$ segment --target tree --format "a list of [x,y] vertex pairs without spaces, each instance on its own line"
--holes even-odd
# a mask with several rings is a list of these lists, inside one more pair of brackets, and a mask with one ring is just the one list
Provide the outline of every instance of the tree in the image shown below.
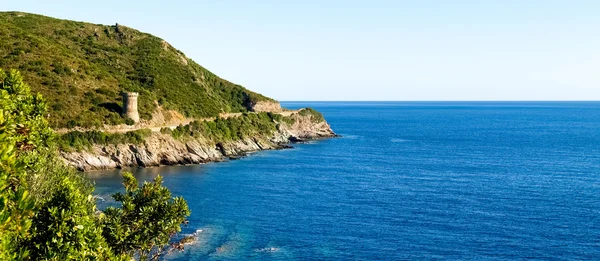
[[12,70],[7,73],[0,69],[0,82],[1,86],[0,101],[0,105],[5,117],[6,122],[3,131],[7,136],[6,138],[14,143],[18,152],[29,151],[36,149],[47,147],[47,143],[52,135],[52,131],[49,127],[46,118],[47,107],[43,97],[39,94],[33,96],[28,85],[24,83],[21,75],[17,70]]
[[23,83],[21,75],[15,70],[6,73],[0,69],[0,243],[0,260],[24,259],[29,256],[29,250],[20,247],[19,242],[29,237],[29,230],[32,224],[31,218],[34,214],[34,201],[30,195],[26,182],[26,171],[27,167],[18,156],[25,151],[30,151],[44,145],[50,133],[43,115],[45,111],[45,105],[41,96],[34,96],[30,94],[29,87]]
[[94,214],[95,204],[91,197],[92,187],[76,172],[62,163],[51,145],[53,133],[46,118],[46,103],[40,94],[34,96],[18,71],[12,70],[6,73],[0,69],[0,246],[0,260],[60,260],[115,259],[110,249],[103,239]]
[[52,131],[48,126],[45,101],[41,96],[32,94],[17,70],[6,73],[0,69],[0,260],[129,260],[134,255],[141,259],[158,258],[167,244],[171,236],[180,231],[180,225],[190,213],[186,203],[182,198],[172,198],[169,190],[161,186],[162,180],[159,176],[153,183],[144,183],[141,189],[131,174],[125,175],[126,194],[115,194],[115,199],[123,203],[123,208],[109,208],[105,215],[98,211],[92,194],[93,186],[77,171],[63,163],[58,154]]
[[170,239],[177,233],[181,231],[181,224],[185,223],[187,218],[190,214],[187,204],[183,198],[179,197],[172,198],[169,190],[162,186],[162,177],[158,176],[151,182],[144,182],[142,186],[138,188],[138,182],[131,173],[124,173],[123,178],[123,184],[127,192],[114,194],[112,198],[121,203],[122,208],[109,207],[104,213],[105,217],[103,222],[104,230],[103,234],[109,244],[116,253],[133,255],[142,260],[156,260],[165,253]]
[[14,144],[3,131],[8,122],[4,116],[5,112],[0,110],[0,214],[0,260],[21,260],[25,258],[29,255],[28,251],[19,247],[18,242],[28,235],[28,231],[31,225],[31,217],[33,214],[33,201],[29,196],[27,188],[23,185],[25,178],[25,172],[23,167],[17,164]]
[[127,260],[126,254],[115,256],[103,237],[98,216],[94,213],[96,209],[95,200],[92,195],[87,193],[78,186],[79,182],[66,178],[57,184],[50,198],[40,204],[32,221],[31,237],[22,244],[23,247],[28,248],[31,254],[32,260]]

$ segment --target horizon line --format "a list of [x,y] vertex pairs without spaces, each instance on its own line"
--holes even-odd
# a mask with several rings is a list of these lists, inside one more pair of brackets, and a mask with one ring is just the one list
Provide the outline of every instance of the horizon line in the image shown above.
[[279,102],[600,102],[600,100],[276,100]]

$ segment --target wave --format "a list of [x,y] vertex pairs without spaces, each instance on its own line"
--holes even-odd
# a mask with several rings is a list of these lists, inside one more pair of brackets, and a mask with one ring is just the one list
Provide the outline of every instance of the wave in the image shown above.
[[408,142],[411,140],[402,139],[398,138],[395,138],[391,139],[391,142],[396,143]]
[[264,247],[266,248],[261,248],[253,250],[256,252],[271,253],[278,252],[282,249],[281,248],[275,247]]

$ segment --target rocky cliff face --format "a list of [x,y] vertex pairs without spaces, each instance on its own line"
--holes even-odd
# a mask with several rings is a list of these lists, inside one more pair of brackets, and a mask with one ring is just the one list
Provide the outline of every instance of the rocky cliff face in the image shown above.
[[70,152],[61,152],[62,156],[67,163],[83,171],[119,168],[136,166],[147,167],[163,165],[194,164],[223,160],[243,156],[249,152],[289,147],[288,143],[306,140],[332,137],[337,136],[326,122],[316,122],[309,116],[297,115],[293,124],[280,124],[275,133],[233,141],[221,142],[216,142],[199,139],[175,139],[171,135],[155,132],[141,144],[125,144],[102,146],[96,145],[90,151]]
[[250,104],[250,110],[256,112],[278,112],[283,111],[279,102],[269,101],[260,101],[255,103]]

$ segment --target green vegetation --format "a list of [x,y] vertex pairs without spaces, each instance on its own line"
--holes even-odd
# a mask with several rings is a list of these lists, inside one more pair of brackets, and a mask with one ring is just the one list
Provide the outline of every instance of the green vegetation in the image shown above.
[[123,203],[121,208],[109,207],[105,212],[106,217],[103,222],[105,228],[103,234],[114,251],[121,254],[128,254],[132,256],[140,256],[141,260],[158,258],[164,251],[172,235],[181,231],[180,224],[184,223],[186,217],[191,214],[184,199],[180,197],[172,198],[169,190],[161,185],[163,180],[159,175],[152,183],[144,182],[141,188],[138,187],[138,182],[132,174],[128,173],[123,176],[126,193],[118,193],[113,196],[116,201]]
[[[278,125],[282,123],[289,124],[293,124],[294,119],[277,114],[266,112],[259,113],[244,113],[240,116],[225,118],[218,118],[213,121],[196,120],[187,125],[181,125],[172,130],[166,127],[161,128],[160,132],[164,134],[168,134],[177,139],[183,139],[192,138],[208,140],[214,143],[239,140],[250,137],[265,136],[271,135],[277,131]],[[76,131],[69,132],[61,135],[56,139],[62,151],[74,151],[88,150],[94,145],[140,144],[153,133],[148,129],[143,129],[124,133],[107,133],[99,131],[88,131],[84,132]]]
[[[0,81],[2,85],[0,92],[0,260],[20,260],[29,256],[29,251],[20,247],[20,242],[27,239],[32,224],[31,220],[34,214],[34,201],[26,187],[21,185],[25,182],[27,175],[22,162],[17,156],[21,151],[35,149],[44,141],[43,137],[37,138],[35,134],[31,135],[29,130],[36,126],[44,125],[43,119],[40,121],[39,111],[31,108],[35,103],[44,108],[44,105],[40,99],[34,98],[39,102],[33,102],[34,97],[29,94],[16,73],[6,74],[0,70]],[[30,108],[28,111],[20,112],[20,108]]]
[[126,123],[120,114],[122,104],[119,92],[124,91],[134,91],[139,93],[139,111],[142,119],[149,119],[156,106],[155,101],[167,109],[174,109],[189,117],[215,117],[221,112],[245,112],[250,103],[270,99],[220,78],[186,57],[178,50],[172,47],[160,38],[120,25],[101,25],[57,19],[38,15],[16,12],[0,12],[0,68],[19,68],[33,90],[42,93],[48,101],[51,127],[71,127],[80,126],[87,127]]
[[237,117],[231,117],[226,119],[222,118],[218,118],[214,121],[195,121],[187,125],[181,125],[169,133],[176,139],[189,137],[200,138],[204,138],[214,142],[220,142],[243,139],[249,137],[253,137],[273,134],[277,129],[277,122],[282,118],[279,114],[264,113],[246,113]]
[[309,116],[310,114],[312,121],[317,123],[325,121],[325,120],[322,114],[319,112],[311,108],[306,108],[304,109],[303,109],[298,113],[302,116]]
[[6,73],[0,70],[0,260],[130,260],[134,258],[141,260],[157,260],[161,255],[172,235],[180,231],[180,225],[190,213],[183,198],[172,198],[168,190],[162,186],[160,177],[151,183],[144,183],[141,189],[137,189],[137,182],[130,173],[123,176],[127,194],[116,194],[113,198],[123,203],[121,208],[112,208],[103,213],[99,213],[92,195],[93,187],[80,173],[65,165],[57,154],[57,150],[52,138],[53,134],[48,126],[45,100],[39,95],[31,95],[29,86],[23,83],[21,75],[16,71]]
[[128,143],[129,144],[141,144],[145,139],[151,135],[151,131],[148,129],[142,129],[140,130],[131,131],[124,133],[106,133],[99,131],[89,131],[85,132],[75,131],[69,132],[58,137],[57,142],[61,150],[66,151],[70,151],[74,149],[78,151],[91,148],[92,145],[97,144],[101,145],[122,144]]
[[[259,113],[244,113],[240,116],[225,118],[217,118],[213,121],[197,120],[185,125],[181,125],[172,130],[166,127],[160,129],[161,134],[168,134],[177,139],[203,139],[215,143],[241,140],[249,137],[266,136],[272,135],[277,131],[280,124],[285,124],[289,125],[294,124],[296,120],[290,116],[283,116],[279,114],[267,112]],[[140,144],[153,133],[148,129],[143,129],[124,133],[106,133],[99,131],[88,131],[84,132],[76,131],[72,131],[61,135],[56,139],[62,151],[74,151],[88,150],[94,145]],[[318,123],[324,121],[323,115],[310,107],[299,112],[300,116],[310,116],[311,121]]]

